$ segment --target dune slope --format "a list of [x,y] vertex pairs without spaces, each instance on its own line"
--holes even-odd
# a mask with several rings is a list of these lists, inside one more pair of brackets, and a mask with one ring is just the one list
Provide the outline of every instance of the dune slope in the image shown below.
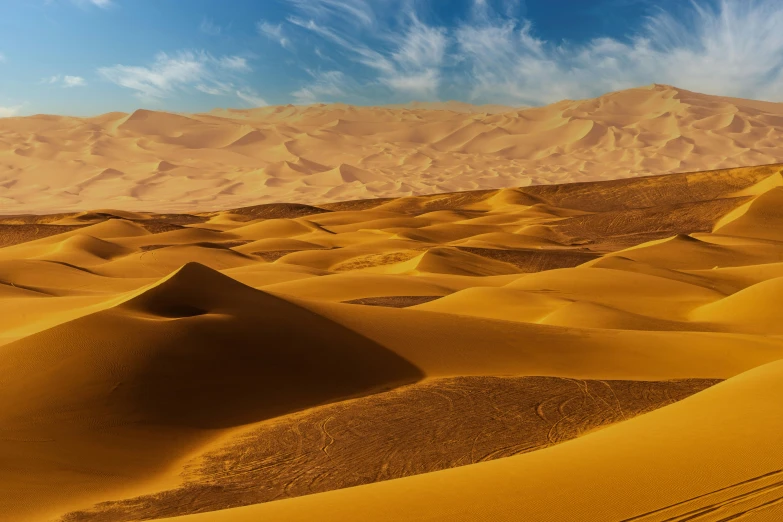
[[496,461],[387,482],[204,515],[195,515],[172,519],[181,522],[273,520],[327,520],[366,519],[383,521],[400,520],[591,520],[598,521],[729,520],[744,519],[772,521],[783,515],[781,480],[783,456],[779,450],[779,434],[783,426],[783,417],[769,413],[775,411],[783,393],[783,363],[778,362],[755,369],[678,403],[553,448]]
[[[68,482],[63,492],[50,491],[50,501],[64,495],[70,501],[137,477],[127,459],[138,451],[161,459],[135,471],[153,474],[176,458],[195,441],[231,427],[267,419],[318,404],[418,380],[422,372],[384,348],[307,310],[239,283],[204,266],[191,262],[161,281],[120,297],[121,303],[2,346],[0,353],[0,415],[2,430],[0,478],[4,489],[0,502],[3,512],[15,513],[14,504],[24,513],[42,493],[38,487]],[[31,447],[23,441],[54,441]],[[18,470],[20,455],[24,455],[21,480]],[[101,479],[104,474],[119,475],[110,480]]]

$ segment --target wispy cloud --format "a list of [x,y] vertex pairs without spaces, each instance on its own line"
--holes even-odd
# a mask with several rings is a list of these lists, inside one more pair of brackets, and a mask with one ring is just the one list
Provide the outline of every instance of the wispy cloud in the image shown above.
[[86,86],[87,84],[84,78],[77,76],[73,76],[67,75],[63,77],[62,83],[64,87],[68,88],[73,87]]
[[235,75],[249,72],[251,69],[245,57],[235,56],[225,56],[217,58],[203,52],[183,51],[175,54],[159,53],[150,65],[141,66],[116,65],[98,69],[98,73],[104,78],[122,87],[133,90],[137,96],[146,101],[156,101],[170,96],[178,91],[192,87],[208,94],[220,95],[230,92],[225,86],[231,84],[222,79],[227,75]]
[[0,53],[0,63],[7,61],[5,55],[1,52]]
[[218,66],[221,68],[233,71],[249,72],[251,69],[247,62],[246,58],[238,56],[225,56],[218,59],[217,62]]
[[779,30],[783,17],[783,4],[775,0],[722,0],[716,3],[693,2],[675,13],[657,10],[639,32],[622,41],[614,38],[597,38],[580,45],[547,41],[536,36],[531,23],[491,16],[476,19],[457,28],[456,37],[460,53],[470,64],[473,98],[535,104],[547,103],[566,98],[583,98],[614,90],[652,83],[665,83],[696,91],[755,98],[780,99],[783,94],[783,35]]
[[226,95],[232,93],[234,90],[234,85],[231,83],[227,83],[216,81],[214,81],[210,84],[199,84],[195,86],[196,89],[204,93],[216,96]]
[[[395,93],[425,99],[436,98],[441,78],[441,67],[446,56],[449,40],[446,29],[422,23],[410,5],[402,11],[401,28],[382,25],[372,8],[370,3],[362,0],[340,3],[324,0],[309,2],[293,0],[293,4],[304,14],[310,14],[318,18],[307,19],[301,16],[289,16],[288,22],[298,27],[309,31],[333,44],[350,60],[374,71],[376,76],[373,83],[383,85]],[[317,84],[296,92],[301,96],[303,92],[316,90]],[[357,22],[365,27],[365,31],[358,36]]]
[[323,72],[307,71],[314,79],[313,83],[294,92],[292,94],[297,104],[306,105],[333,101],[346,95],[346,86],[351,82],[342,71],[331,70]]
[[[427,3],[420,1],[388,2],[384,0],[287,0],[293,10],[285,25],[266,27],[268,36],[282,35],[284,31],[303,30],[324,41],[316,54],[332,72],[342,72],[346,78],[365,78],[365,91],[378,93],[379,85],[392,94],[417,98],[437,98],[444,86],[466,86],[468,96],[475,101],[538,105],[568,98],[586,98],[614,90],[653,83],[665,83],[702,92],[783,101],[783,4],[778,0],[695,0],[674,4],[670,12],[649,3],[651,9],[641,28],[621,36],[601,37],[579,43],[542,38],[527,15],[524,0],[474,0],[465,20],[448,28],[424,21],[416,7]],[[323,80],[318,78],[291,94],[300,102],[318,99]],[[366,68],[363,73],[356,70],[356,64]]]
[[269,105],[265,100],[258,95],[254,90],[247,88],[236,91],[236,96],[243,101],[249,105],[253,107],[261,107]]
[[256,26],[258,33],[278,43],[284,48],[290,48],[290,41],[284,31],[282,24],[272,24],[262,19],[261,21],[257,22]]
[[290,4],[301,12],[305,16],[315,19],[340,19],[350,21],[355,24],[358,23],[366,26],[370,26],[374,24],[376,20],[376,14],[375,9],[371,3],[365,0],[289,0]]
[[85,86],[88,84],[85,79],[79,76],[65,75],[55,75],[42,79],[41,83],[56,85],[65,88],[69,88]]

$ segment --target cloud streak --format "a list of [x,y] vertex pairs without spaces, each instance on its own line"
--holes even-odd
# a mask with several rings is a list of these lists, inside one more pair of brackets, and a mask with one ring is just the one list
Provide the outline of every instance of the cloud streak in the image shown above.
[[778,29],[783,21],[783,5],[773,0],[722,0],[716,4],[694,3],[676,14],[659,10],[649,17],[642,30],[625,41],[611,38],[597,38],[580,45],[556,43],[537,38],[529,22],[518,23],[497,17],[459,26],[455,35],[460,52],[469,63],[473,98],[537,104],[548,103],[567,98],[583,98],[614,90],[652,83],[665,83],[696,91],[754,98],[781,99],[783,88],[779,83],[783,69],[783,36]]
[[57,75],[52,76],[42,80],[41,83],[56,85],[65,88],[69,88],[86,86],[87,84],[86,80],[80,76],[64,75],[65,76]]
[[269,104],[262,98],[253,90],[248,88],[246,88],[241,90],[237,90],[236,93],[237,97],[252,107],[263,107]]
[[[675,12],[653,7],[640,29],[617,38],[601,37],[578,43],[548,40],[538,35],[532,21],[525,18],[526,4],[519,0],[474,0],[467,18],[449,29],[423,20],[416,7],[423,4],[412,0],[395,4],[400,8],[391,15],[386,0],[287,0],[294,12],[284,25],[266,27],[272,36],[291,30],[303,31],[327,45],[318,47],[319,55],[330,71],[363,83],[365,93],[386,89],[387,95],[423,99],[437,99],[446,88],[467,87],[467,97],[475,102],[539,105],[565,99],[587,98],[614,90],[661,82],[706,93],[783,101],[783,4],[776,0],[696,0],[678,5]],[[322,98],[319,90],[335,99],[351,94],[335,88],[326,89],[323,78],[314,77],[314,81],[291,93],[298,102]]]
[[335,70],[321,72],[307,71],[315,79],[311,84],[300,89],[292,93],[296,103],[306,105],[325,102],[344,97],[347,95],[346,87],[349,85],[350,81],[343,72]]
[[264,20],[260,20],[256,25],[257,32],[273,41],[276,41],[282,48],[290,48],[290,41],[284,31],[282,24],[272,24]]
[[117,65],[99,68],[97,73],[105,79],[121,87],[132,90],[140,100],[154,103],[182,91],[193,89],[209,95],[222,96],[233,94],[242,100],[247,102],[254,98],[253,105],[262,100],[248,91],[235,89],[234,84],[225,80],[226,77],[238,79],[252,70],[246,58],[239,56],[228,56],[216,57],[204,52],[182,51],[174,54],[158,53],[151,64],[144,66]]
[[[361,0],[343,3],[335,3],[328,0],[317,0],[305,3],[296,0],[292,3],[304,13],[316,15],[318,19],[307,19],[300,16],[290,16],[287,21],[294,26],[307,31],[331,43],[349,60],[373,71],[376,76],[373,83],[382,86],[399,95],[424,99],[436,98],[441,79],[441,68],[445,59],[449,40],[445,28],[429,25],[420,21],[415,11],[411,7],[404,11],[401,27],[382,26],[369,3]],[[307,99],[300,94],[308,91],[315,92],[320,86],[316,83],[293,94],[299,99]],[[364,39],[355,36],[357,21],[364,25],[367,32]]]

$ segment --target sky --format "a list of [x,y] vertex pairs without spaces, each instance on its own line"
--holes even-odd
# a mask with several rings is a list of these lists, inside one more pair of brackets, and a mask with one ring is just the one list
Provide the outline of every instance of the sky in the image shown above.
[[705,93],[783,102],[783,0],[0,0],[0,117],[45,113],[84,116],[143,108],[181,112],[203,112],[214,108],[339,102],[364,105],[453,100],[475,103],[538,106],[566,99],[584,99],[615,90],[660,83]]

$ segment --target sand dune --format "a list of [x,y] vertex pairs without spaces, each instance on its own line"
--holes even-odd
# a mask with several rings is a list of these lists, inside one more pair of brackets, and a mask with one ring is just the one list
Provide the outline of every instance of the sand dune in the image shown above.
[[360,518],[375,520],[591,520],[600,521],[629,520],[731,520],[740,518],[769,521],[782,517],[780,480],[783,458],[779,449],[779,434],[783,426],[783,417],[769,414],[777,408],[781,395],[782,363],[773,363],[734,378],[679,403],[555,447],[510,458],[376,484],[215,513],[174,518],[183,522],[200,522],[206,520],[240,522],[263,519],[296,520],[342,520]]
[[[568,520],[775,519],[780,517],[779,404],[783,338],[776,311],[783,289],[783,215],[779,211],[781,164],[588,183],[546,185],[318,204],[265,204],[186,214],[106,209],[0,218],[0,409],[0,519],[17,522],[175,520],[475,520]],[[156,113],[110,116],[105,126],[160,137],[144,144],[152,149],[204,139],[220,144],[265,142],[249,132],[258,115],[290,127],[296,108],[169,118]],[[365,136],[369,129],[351,119],[359,109],[321,107],[318,124],[338,130],[311,132],[311,139],[334,140],[334,155],[341,155],[339,135]],[[640,90],[623,105],[590,102],[629,126],[661,101]],[[432,144],[484,147],[476,123],[452,126]],[[354,169],[288,159],[291,164],[274,172],[295,177],[308,168],[329,174],[365,176]],[[546,125],[562,105],[530,112],[518,127]],[[678,121],[664,112],[638,132],[662,133]],[[705,108],[699,127],[741,127],[735,118],[713,118]],[[403,132],[387,109],[367,109],[393,132]],[[249,129],[228,133],[218,122],[240,118]],[[60,120],[40,118],[39,124],[56,129]],[[159,161],[155,168],[166,174],[176,169]],[[507,120],[507,112],[477,117]],[[681,102],[666,98],[667,111]],[[341,111],[333,126],[330,111]]]
[[564,101],[540,108],[476,107],[454,103],[377,107],[334,105],[292,106],[216,111],[206,114],[178,114],[141,110],[129,114],[113,113],[89,119],[42,115],[0,119],[0,214],[45,213],[107,207],[125,210],[198,212],[274,202],[318,204],[337,201],[611,179],[766,164],[783,161],[779,145],[783,129],[780,104],[703,95],[669,86],[655,85],[606,94],[591,100]]

